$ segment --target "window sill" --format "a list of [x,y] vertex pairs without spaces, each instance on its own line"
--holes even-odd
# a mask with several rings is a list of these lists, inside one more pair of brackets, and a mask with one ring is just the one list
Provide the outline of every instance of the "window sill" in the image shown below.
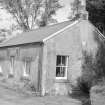
[[65,78],[60,79],[56,78],[55,81],[55,82],[60,83],[69,83],[69,81]]
[[56,77],[57,80],[67,80],[67,77]]

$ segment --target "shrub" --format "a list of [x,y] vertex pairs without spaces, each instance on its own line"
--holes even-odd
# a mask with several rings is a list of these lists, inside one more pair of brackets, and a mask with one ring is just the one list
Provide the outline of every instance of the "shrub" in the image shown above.
[[97,78],[101,79],[101,78],[105,77],[105,44],[103,43],[101,44],[100,45],[95,58],[96,63],[95,61],[96,65],[95,74]]
[[95,63],[94,62],[93,58],[91,54],[89,54],[85,51],[84,53],[83,51],[83,58],[82,71],[82,76],[78,78],[77,83],[78,83],[78,87],[81,88],[79,89],[85,93],[89,93],[89,91],[91,87],[93,84],[93,82],[95,77],[94,73],[95,75],[94,71],[96,67]]
[[102,44],[100,44],[97,52],[95,57],[92,56],[92,54],[90,54],[85,51],[83,53],[83,57],[82,72],[82,76],[78,78],[78,86],[80,89],[82,91],[86,93],[89,93],[92,86],[96,85],[103,81],[103,78],[105,78],[105,46],[102,42]]

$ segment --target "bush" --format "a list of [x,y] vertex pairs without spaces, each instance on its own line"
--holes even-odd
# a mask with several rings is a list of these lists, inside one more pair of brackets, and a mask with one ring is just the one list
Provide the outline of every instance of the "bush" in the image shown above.
[[90,86],[89,82],[88,81],[84,81],[84,79],[82,78],[78,78],[78,85],[77,85],[80,91],[82,91],[84,93],[89,94]]
[[97,78],[101,79],[101,78],[105,77],[105,44],[103,43],[101,44],[100,45],[95,58],[96,63],[95,61],[96,65],[95,74]]
[[103,78],[105,78],[105,46],[102,42],[102,44],[100,44],[97,52],[95,57],[92,56],[94,55],[87,53],[85,50],[83,53],[83,57],[82,72],[82,76],[78,78],[78,86],[80,89],[82,91],[86,93],[89,93],[92,86],[96,85],[103,81]]
[[96,67],[96,66],[93,59],[94,59],[90,53],[89,55],[86,51],[84,52],[83,53],[83,58],[82,71],[82,76],[78,78],[77,82],[78,84],[79,89],[83,92],[89,94],[90,89],[94,82],[92,81],[95,81],[95,75],[94,71]]

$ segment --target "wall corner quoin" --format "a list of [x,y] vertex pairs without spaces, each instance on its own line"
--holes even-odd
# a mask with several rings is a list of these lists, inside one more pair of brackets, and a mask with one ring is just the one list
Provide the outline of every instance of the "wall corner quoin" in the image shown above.
[[45,96],[46,85],[45,87],[46,83],[46,72],[47,58],[47,46],[45,45],[43,45],[41,55],[42,53],[42,69],[41,73],[42,71],[41,76],[41,96]]

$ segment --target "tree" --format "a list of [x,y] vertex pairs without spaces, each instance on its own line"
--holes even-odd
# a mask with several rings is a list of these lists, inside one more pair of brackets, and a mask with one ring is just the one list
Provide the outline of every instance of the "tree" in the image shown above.
[[[46,1],[42,0],[0,0],[0,2],[7,11],[12,14],[12,15],[16,20],[18,24],[21,28],[24,31],[28,31],[34,29],[35,26],[37,22],[35,22],[39,19],[37,18],[42,14],[40,13],[45,14],[47,15],[45,15],[46,17],[46,24],[43,26],[47,25],[47,23],[54,13],[56,10],[60,8],[60,4],[59,4],[58,0],[44,0]],[[50,11],[53,10],[54,12]],[[41,19],[44,20],[44,18]],[[56,4],[58,5],[55,5]],[[43,11],[44,10],[46,11]]]
[[[105,0],[86,0],[86,9],[89,13],[89,19],[105,36]],[[72,11],[70,19],[71,18],[76,18],[77,17],[78,18],[80,14],[81,9],[83,9],[81,4],[81,0],[74,0],[73,4],[72,2],[71,5],[71,9]]]
[[39,26],[43,26],[47,25],[49,21],[52,22],[58,22],[56,20],[52,18],[52,15],[56,14],[56,12],[59,8],[63,7],[59,4],[58,0],[45,0],[44,7],[44,11],[41,16],[41,20],[39,22]]
[[78,86],[83,92],[88,93],[89,93],[92,86],[96,85],[101,82],[103,82],[104,79],[105,81],[105,42],[99,42],[99,44],[97,52],[94,58],[92,54],[93,53],[88,53],[87,51],[83,51],[83,57],[82,72],[82,76],[78,78]]
[[81,6],[81,1],[79,0],[75,0],[70,4],[71,6],[71,12],[72,10],[71,15],[69,18],[79,18],[80,16],[80,12],[82,5]]
[[6,39],[10,34],[11,36],[11,31],[6,29],[0,29],[0,43],[1,43],[6,40]]
[[87,8],[86,6],[88,13],[89,11],[89,20],[102,32],[105,36],[105,0],[86,0],[86,2],[87,6],[86,4]]

